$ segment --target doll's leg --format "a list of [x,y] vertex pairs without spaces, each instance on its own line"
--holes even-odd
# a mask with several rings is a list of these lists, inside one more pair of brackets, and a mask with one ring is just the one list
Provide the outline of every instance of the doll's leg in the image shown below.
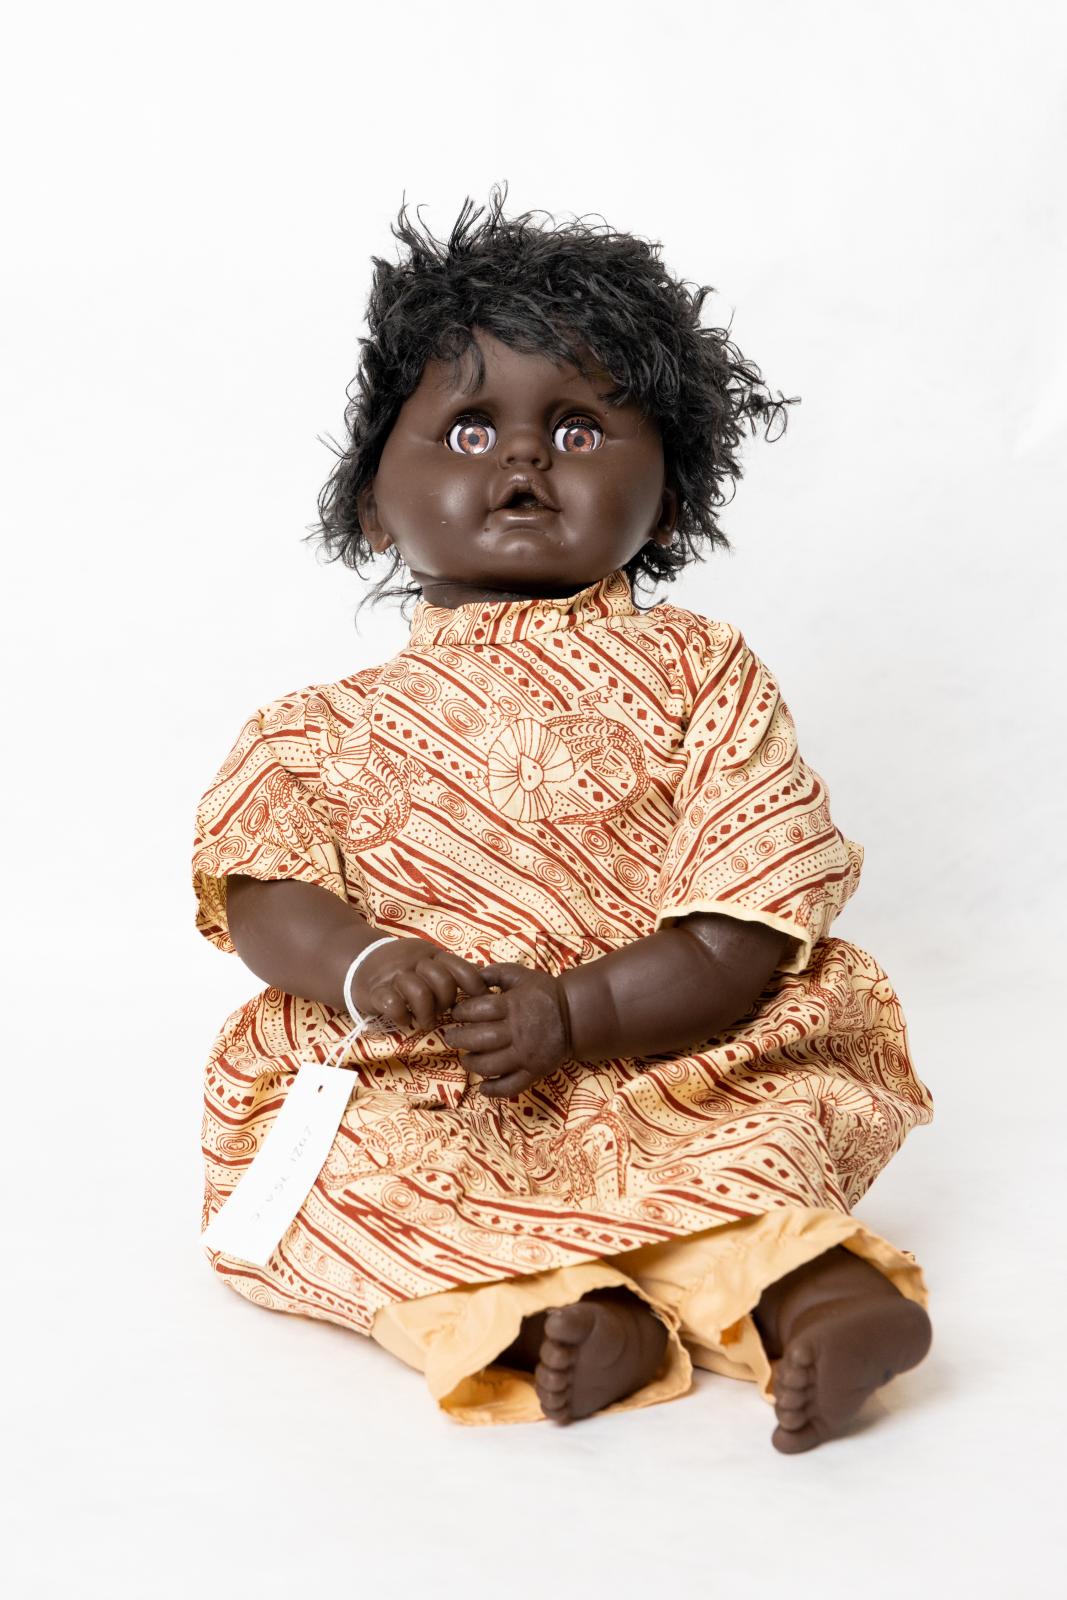
[[674,1398],[691,1386],[691,1361],[679,1338],[677,1317],[607,1261],[591,1261],[531,1275],[457,1289],[386,1306],[378,1312],[371,1332],[376,1341],[423,1374],[438,1404],[456,1421],[470,1424],[571,1419],[587,1401],[590,1410],[626,1410]]
[[538,1398],[547,1417],[563,1425],[624,1403],[642,1392],[662,1367],[667,1345],[667,1328],[631,1284],[592,1289],[575,1302],[525,1317],[516,1339],[497,1359],[504,1365],[533,1373]]
[[778,1423],[772,1442],[785,1454],[808,1450],[840,1433],[869,1395],[894,1377],[921,1362],[931,1346],[932,1330],[925,1307],[904,1297],[874,1266],[840,1245],[776,1281],[765,1290],[753,1315],[767,1353],[775,1363],[775,1400]]
[[727,1375],[756,1380],[764,1397],[774,1403],[779,1423],[771,1442],[785,1454],[806,1450],[841,1433],[867,1397],[889,1379],[922,1361],[931,1341],[926,1288],[915,1260],[844,1214],[825,1210],[786,1207],[684,1239],[611,1258],[618,1266],[679,1315],[682,1335],[695,1364]]

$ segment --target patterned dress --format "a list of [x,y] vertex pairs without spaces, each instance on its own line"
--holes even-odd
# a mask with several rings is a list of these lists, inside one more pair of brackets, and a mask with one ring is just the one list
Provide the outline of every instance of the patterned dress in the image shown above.
[[[349,1045],[354,1091],[324,1167],[296,1219],[262,1269],[211,1251],[213,1270],[251,1301],[368,1331],[381,1305],[634,1250],[788,1206],[850,1211],[914,1126],[931,1120],[931,1099],[911,1066],[903,1017],[892,986],[873,958],[828,930],[857,883],[863,853],[832,825],[825,786],[799,755],[792,720],[775,681],[736,629],[664,601],[640,614],[621,570],[571,596],[445,609],[417,602],[409,642],[390,662],[281,697],[251,716],[198,808],[193,869],[198,929],[227,952],[226,874],[316,883],[352,904],[378,930],[420,935],[478,964],[508,960],[558,973],[627,945],[694,911],[714,911],[776,927],[796,941],[752,1011],[734,1026],[689,1051],[564,1066],[512,1100],[481,1097],[439,1031],[381,1029]],[[267,987],[227,1018],[206,1062],[204,1133],[206,1226],[260,1147],[304,1058],[323,1060],[352,1025],[345,1012]]]

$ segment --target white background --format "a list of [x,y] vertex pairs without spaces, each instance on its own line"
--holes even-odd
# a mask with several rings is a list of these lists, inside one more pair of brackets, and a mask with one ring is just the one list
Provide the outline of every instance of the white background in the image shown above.
[[[0,383],[5,508],[7,1061],[4,1566],[16,1596],[567,1595],[585,1590],[723,1595],[1020,1593],[1052,1576],[1063,1422],[1057,1164],[1063,1029],[1053,1026],[1062,879],[1061,631],[1067,410],[1064,25],[1056,3],[680,4],[665,6],[226,5],[26,5],[4,25],[3,341]],[[926,1364],[872,1400],[852,1436],[796,1459],[770,1450],[771,1414],[749,1386],[705,1375],[682,1402],[570,1428],[458,1429],[437,1414],[420,1379],[371,1343],[333,1327],[262,1313],[213,1280],[198,1244],[200,1068],[223,1017],[260,985],[195,935],[188,865],[193,809],[249,711],[279,693],[385,660],[407,637],[394,602],[352,624],[360,580],[300,543],[332,459],[318,436],[339,433],[374,253],[395,257],[389,226],[405,193],[438,235],[496,179],[510,182],[509,211],[593,212],[662,244],[671,271],[718,289],[707,309],[776,387],[803,398],[781,443],[753,442],[726,527],[735,547],[664,592],[677,603],[736,622],[778,674],[842,828],[868,848],[864,884],[837,928],[878,955],[898,984],[936,1110],[858,1209],[871,1227],[919,1255],[931,1286],[936,1345]]]

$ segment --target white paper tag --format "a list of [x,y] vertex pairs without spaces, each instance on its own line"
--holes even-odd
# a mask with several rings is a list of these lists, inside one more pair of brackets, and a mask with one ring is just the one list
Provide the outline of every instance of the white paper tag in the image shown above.
[[201,1236],[201,1243],[231,1256],[264,1267],[308,1195],[325,1162],[355,1085],[356,1073],[348,1069],[304,1061],[268,1134],[237,1186]]

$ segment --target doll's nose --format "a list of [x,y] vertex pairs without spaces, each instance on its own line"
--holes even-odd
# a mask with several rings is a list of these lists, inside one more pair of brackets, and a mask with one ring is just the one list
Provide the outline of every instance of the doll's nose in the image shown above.
[[527,464],[545,470],[552,464],[548,442],[540,430],[532,427],[512,429],[502,442],[499,454],[502,464],[508,466]]

